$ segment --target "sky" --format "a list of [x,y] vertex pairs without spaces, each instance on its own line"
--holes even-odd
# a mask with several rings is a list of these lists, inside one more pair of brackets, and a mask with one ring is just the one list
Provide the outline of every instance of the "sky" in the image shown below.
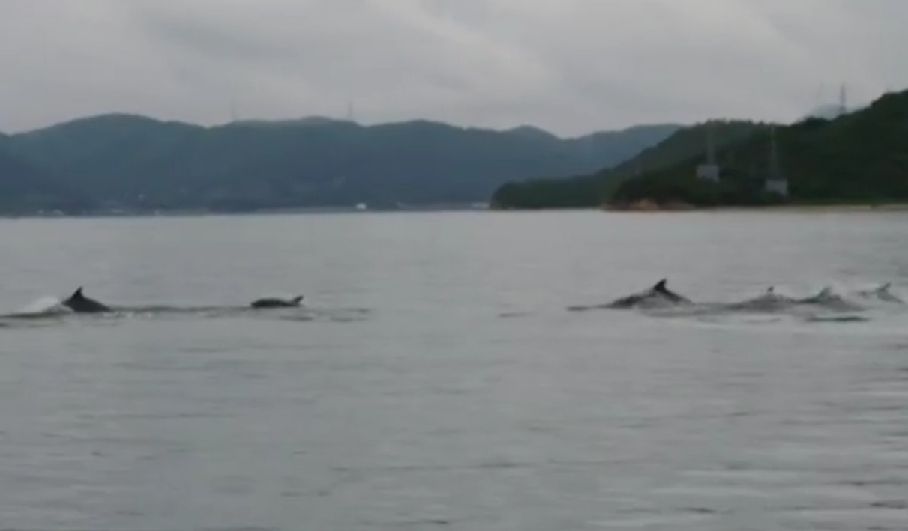
[[529,124],[566,136],[649,123],[691,123],[716,118],[747,118],[786,122],[798,119],[818,105],[837,101],[840,86],[846,83],[849,102],[862,105],[886,91],[908,89],[908,31],[908,0],[0,0],[0,132],[13,133],[93,114],[125,112],[210,125],[241,119],[289,119],[315,115],[344,118],[350,115],[364,124],[425,118],[468,126],[503,128]]

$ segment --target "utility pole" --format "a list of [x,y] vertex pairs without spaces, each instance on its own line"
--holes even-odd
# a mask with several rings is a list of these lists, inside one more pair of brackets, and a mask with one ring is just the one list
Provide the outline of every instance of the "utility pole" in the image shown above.
[[843,83],[840,88],[839,109],[839,116],[844,115],[848,113],[847,106],[847,86]]

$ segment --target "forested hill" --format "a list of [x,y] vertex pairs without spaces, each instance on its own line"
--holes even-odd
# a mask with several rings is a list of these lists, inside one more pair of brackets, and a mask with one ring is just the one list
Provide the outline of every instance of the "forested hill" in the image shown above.
[[616,166],[606,168],[594,173],[565,178],[549,178],[518,181],[505,184],[494,193],[491,202],[497,208],[535,209],[556,208],[584,208],[599,207],[608,202],[614,192],[624,182],[637,176],[671,167],[685,161],[702,159],[706,148],[707,130],[711,128],[715,144],[719,148],[738,142],[749,137],[761,128],[759,124],[743,121],[716,121],[680,129],[660,143],[643,151],[636,156]]
[[[663,140],[678,128],[672,125],[645,126],[565,140],[533,127],[522,127],[503,131],[458,127],[424,120],[371,126],[322,118],[273,122],[261,121],[236,122],[214,128],[176,122],[165,122],[134,115],[113,114],[80,119],[35,131],[7,136],[1,141],[7,161],[0,169],[3,181],[65,183],[57,198],[79,199],[86,207],[108,209],[215,209],[240,210],[316,206],[347,206],[362,202],[374,206],[483,202],[504,181],[541,175],[568,175],[618,163]],[[31,193],[28,207],[37,208],[43,201]],[[9,194],[4,203],[16,205],[19,195]]]
[[821,118],[810,118],[789,126],[776,128],[775,139],[779,172],[788,180],[790,193],[788,198],[777,197],[765,191],[765,178],[772,173],[770,168],[771,134],[765,128],[744,141],[728,145],[719,152],[722,180],[717,184],[701,181],[695,178],[697,160],[690,160],[639,177],[622,184],[609,200],[616,204],[629,204],[644,200],[657,204],[677,202],[701,206],[728,205],[749,205],[783,201],[799,204],[820,203],[879,203],[908,201],[908,91],[884,95],[864,109],[829,120]]
[[[830,119],[812,117],[788,126],[777,126],[772,134],[768,125],[745,122],[712,122],[680,130],[664,141],[619,166],[595,174],[567,179],[539,180],[506,184],[494,193],[492,203],[501,208],[537,208],[627,206],[642,202],[648,205],[690,204],[696,206],[755,205],[785,201],[796,203],[908,202],[908,91],[886,94],[865,108]],[[713,183],[696,178],[696,167],[705,161],[706,137],[711,128],[717,149],[717,160],[721,168],[721,182]],[[771,138],[774,133],[779,171],[788,180],[790,193],[787,198],[768,193],[765,187],[767,177],[773,173],[770,163]]]

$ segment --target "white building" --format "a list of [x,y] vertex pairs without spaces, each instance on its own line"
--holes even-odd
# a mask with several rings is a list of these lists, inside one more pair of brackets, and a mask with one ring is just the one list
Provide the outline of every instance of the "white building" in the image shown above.
[[767,179],[765,183],[765,187],[766,191],[770,193],[779,195],[783,197],[788,197],[789,191],[788,183],[787,179],[781,178],[783,179]]
[[720,167],[716,164],[707,163],[698,165],[696,170],[697,178],[699,179],[716,182],[720,181]]
[[721,172],[721,168],[716,162],[715,150],[712,124],[707,124],[707,143],[706,162],[697,166],[696,173],[698,179],[714,182],[719,182]]
[[770,150],[769,171],[765,183],[765,188],[766,192],[779,195],[786,198],[789,196],[789,191],[788,180],[781,171],[779,162],[775,131],[775,126],[770,131]]

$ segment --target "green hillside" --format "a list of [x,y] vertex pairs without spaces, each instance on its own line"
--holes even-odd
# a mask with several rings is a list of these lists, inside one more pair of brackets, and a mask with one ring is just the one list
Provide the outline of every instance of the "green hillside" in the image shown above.
[[679,130],[660,143],[644,150],[638,155],[612,168],[607,168],[596,173],[568,178],[550,178],[508,183],[497,189],[492,198],[492,205],[498,208],[535,209],[548,208],[589,208],[602,206],[624,182],[637,176],[665,169],[686,161],[702,160],[705,152],[708,128],[712,128],[715,144],[719,148],[742,141],[761,129],[761,125],[743,121],[716,121]]
[[[908,200],[908,92],[886,94],[864,109],[832,120],[810,119],[775,130],[780,171],[789,181],[790,196],[787,200],[796,203],[838,203],[899,202]],[[696,160],[686,161],[623,183],[609,199],[618,205],[646,199],[658,202],[677,201],[701,206],[761,204],[783,200],[764,192],[765,177],[770,173],[770,132],[764,129],[745,141],[729,145],[720,151],[719,159],[722,164],[722,183],[715,184],[699,181],[695,177]]]

